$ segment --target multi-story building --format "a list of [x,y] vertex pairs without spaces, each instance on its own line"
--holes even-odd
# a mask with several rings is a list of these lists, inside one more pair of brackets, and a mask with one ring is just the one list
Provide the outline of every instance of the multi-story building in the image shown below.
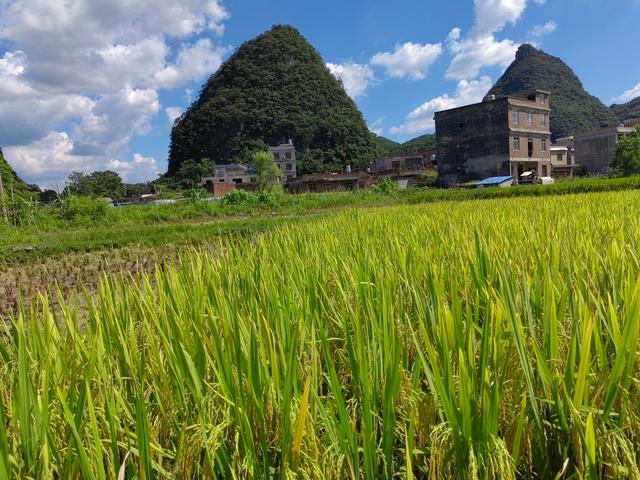
[[[249,165],[237,164],[222,164],[213,166],[213,175],[201,178],[201,185],[218,197],[218,191],[221,197],[231,189],[221,186],[227,184],[234,188],[241,188],[247,190],[253,190],[256,179],[256,173]],[[297,176],[296,163],[296,155],[295,146],[291,142],[268,148],[273,155],[276,163],[282,172],[281,181],[283,185]]]
[[437,163],[437,148],[432,148],[423,151],[412,153],[401,153],[378,158],[370,167],[370,172],[378,174],[409,172],[419,171],[430,168],[434,168]]
[[213,176],[204,177],[200,180],[202,186],[217,197],[221,197],[230,191],[237,188],[248,190],[254,190],[255,172],[247,166],[239,164],[222,164],[214,166]]
[[282,184],[297,177],[296,162],[296,152],[295,147],[291,141],[288,143],[270,147],[269,150],[273,155],[276,163],[282,171]]
[[572,177],[582,168],[575,162],[575,147],[574,136],[566,137],[558,138],[555,143],[551,146],[550,152],[551,156],[551,163],[552,177]]
[[614,159],[619,139],[622,136],[631,134],[635,131],[633,127],[622,124],[617,126],[600,128],[587,133],[580,134],[575,136],[575,151],[577,163],[581,165],[586,173],[597,174],[601,174],[608,173],[610,165]]
[[550,150],[550,93],[542,90],[536,90],[522,96],[512,96],[497,98],[490,96],[486,97],[483,102],[435,113],[438,154],[439,182],[443,187],[489,177],[512,176],[515,184],[531,177],[546,177],[551,175]]

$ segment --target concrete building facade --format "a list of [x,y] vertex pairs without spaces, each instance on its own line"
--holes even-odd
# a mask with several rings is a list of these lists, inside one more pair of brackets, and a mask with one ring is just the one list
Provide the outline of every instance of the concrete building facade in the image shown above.
[[609,172],[609,168],[614,159],[619,139],[622,136],[631,134],[636,130],[623,124],[618,126],[600,128],[587,133],[581,134],[575,136],[575,148],[576,160],[583,168],[586,173],[595,174],[605,174]]
[[290,142],[285,144],[281,144],[277,146],[269,147],[269,151],[274,155],[274,159],[282,173],[282,182],[283,184],[290,180],[297,178],[296,159],[296,153],[295,146]]
[[287,183],[287,187],[290,193],[315,193],[337,191],[347,191],[363,189],[373,185],[377,179],[373,176],[366,172],[347,172],[343,173],[320,173],[303,175]]
[[490,96],[480,103],[435,113],[438,154],[438,165],[439,183],[443,186],[449,186],[475,180],[499,176],[513,176],[515,185],[526,178],[537,177],[546,177],[551,175],[550,149],[550,109],[549,92],[537,90],[520,97],[513,96],[497,98]]
[[437,148],[433,148],[413,153],[404,153],[377,158],[370,167],[370,171],[375,174],[396,173],[417,171],[435,167],[437,163]]

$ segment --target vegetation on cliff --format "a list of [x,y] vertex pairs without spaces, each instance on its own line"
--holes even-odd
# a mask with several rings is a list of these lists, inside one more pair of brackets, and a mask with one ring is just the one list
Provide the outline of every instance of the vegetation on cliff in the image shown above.
[[288,26],[274,26],[271,30],[242,45],[205,84],[198,98],[176,122],[172,131],[167,177],[175,176],[184,161],[209,158],[216,163],[235,162],[247,162],[255,151],[291,139],[300,153],[300,172],[342,167],[349,164],[357,168],[366,166],[379,152],[377,143],[352,99],[347,95],[342,85],[327,68],[319,53],[308,43],[296,29]]
[[512,95],[530,91],[538,88],[551,92],[551,105],[552,109],[551,126],[552,137],[556,138],[589,131],[603,123],[610,123],[616,121],[610,110],[596,97],[588,93],[575,73],[559,58],[547,54],[528,44],[523,44],[518,50],[515,61],[511,64],[502,76],[488,93],[493,95],[500,96]]

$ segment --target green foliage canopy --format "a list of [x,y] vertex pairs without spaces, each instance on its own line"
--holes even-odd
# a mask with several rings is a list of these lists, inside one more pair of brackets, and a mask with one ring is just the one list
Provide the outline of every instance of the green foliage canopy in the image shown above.
[[205,84],[197,100],[176,123],[172,131],[167,177],[176,176],[185,160],[209,157],[217,163],[244,163],[250,153],[291,139],[301,154],[298,166],[300,173],[309,172],[305,160],[309,159],[325,168],[340,168],[348,164],[356,168],[365,168],[379,152],[375,139],[353,101],[346,93],[342,85],[330,72],[319,54],[294,28],[287,26],[274,26],[271,30],[242,45]]
[[600,126],[601,123],[612,123],[616,120],[609,110],[599,99],[585,91],[581,82],[575,73],[560,58],[554,57],[526,43],[519,48],[514,61],[488,93],[492,95],[503,96],[525,93],[538,88],[551,92],[551,130],[553,138],[568,136],[589,131]]
[[108,197],[119,201],[123,199],[125,194],[125,188],[122,179],[118,173],[106,170],[108,171],[96,171],[90,174],[85,174],[81,172],[75,171],[70,174],[66,182],[65,193],[78,196],[93,197]]
[[275,191],[279,189],[280,185],[280,180],[282,173],[275,161],[273,155],[269,152],[264,151],[260,152],[256,152],[252,155],[251,166],[256,171],[257,189],[259,192],[268,191]]
[[638,125],[634,134],[620,137],[614,159],[610,167],[624,176],[628,176],[640,172],[640,125]]
[[636,119],[640,119],[640,97],[638,97],[625,104],[614,104],[609,107],[611,111],[618,121],[622,123],[628,120]]

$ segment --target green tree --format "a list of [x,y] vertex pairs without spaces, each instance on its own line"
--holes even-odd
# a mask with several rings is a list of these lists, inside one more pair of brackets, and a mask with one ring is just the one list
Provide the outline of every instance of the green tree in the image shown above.
[[174,178],[175,187],[187,190],[195,188],[199,186],[202,178],[211,175],[213,171],[213,163],[210,159],[205,157],[198,160],[191,159],[187,160],[181,164]]
[[282,174],[281,170],[275,162],[273,155],[269,152],[265,151],[254,152],[251,161],[251,166],[256,173],[257,179],[257,189],[259,192],[268,191],[276,191],[280,189],[280,181]]
[[348,164],[355,169],[364,168],[379,154],[377,143],[353,100],[347,95],[342,85],[329,71],[319,53],[293,28],[286,26],[276,26],[268,32],[242,45],[205,84],[198,98],[172,128],[167,177],[175,177],[183,163],[190,159],[207,156],[223,163],[243,163],[249,160],[252,153],[291,139],[299,152],[319,151],[323,154],[313,158],[324,162],[320,169],[342,168]]
[[612,169],[624,176],[628,176],[636,173],[640,173],[640,125],[637,125],[635,133],[629,135],[620,137],[614,159],[611,165]]
[[118,201],[124,199],[125,188],[122,179],[118,173],[111,171],[96,171],[90,174],[74,171],[67,178],[65,191],[74,195],[80,196],[97,197],[109,197]]

